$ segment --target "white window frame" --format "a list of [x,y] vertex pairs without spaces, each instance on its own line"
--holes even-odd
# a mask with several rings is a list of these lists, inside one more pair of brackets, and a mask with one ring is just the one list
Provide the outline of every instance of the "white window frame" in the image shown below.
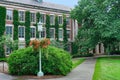
[[65,23],[68,25],[70,25],[70,17],[68,15],[66,18],[66,23],[67,21],[67,17],[69,20],[69,24]]
[[[11,48],[5,45],[5,55],[8,56],[9,56],[9,54],[13,51],[10,49]],[[9,52],[7,52],[7,47],[9,50]]]
[[[21,22],[25,22],[25,11],[23,10],[19,10],[18,13],[20,23]],[[24,12],[23,21],[21,20],[20,19],[20,12]]]
[[[59,40],[62,41],[63,41],[63,29],[61,28],[58,29],[61,30],[62,30],[62,38],[59,37]],[[60,35],[60,34],[59,33],[59,35]]]
[[69,42],[71,39],[71,30],[70,29],[67,29],[67,32],[69,30],[70,32],[70,38],[68,38]]
[[[6,12],[6,20],[9,21],[13,21],[13,10],[11,9],[7,9]],[[11,18],[12,19],[9,18],[8,20],[7,16],[7,12],[8,10],[12,11],[12,14],[10,14]]]
[[[58,15],[58,24],[61,25],[63,24],[63,16],[62,15]],[[62,23],[59,23],[59,17],[62,17]]]
[[[21,49],[25,48],[25,42],[19,42],[18,44],[18,48]],[[22,46],[22,47],[19,46],[23,45]]]
[[[45,13],[41,13],[41,15],[44,15],[44,20],[42,21],[45,21],[41,23],[45,24],[46,22],[46,14]],[[40,19],[41,21],[41,18]]]
[[[55,15],[54,14],[50,14],[50,25],[54,25],[55,23]],[[51,22],[51,16],[53,16],[53,20]]]
[[55,40],[55,28],[49,28],[54,30],[54,38],[51,38],[51,34],[50,36],[50,40]]
[[[20,41],[25,41],[25,26],[18,26],[18,37]],[[19,27],[23,27],[24,29],[24,38],[19,38]]]
[[40,38],[46,38],[46,28],[44,26],[43,30],[45,31],[45,37],[40,36],[42,37]]
[[[34,28],[35,29],[35,37],[34,38],[33,37],[31,37],[31,35],[30,35],[30,40],[33,40],[36,39],[36,27],[35,26],[30,26],[30,28]],[[31,34],[31,33],[30,34]]]
[[[6,24],[5,27],[6,28],[6,26],[11,26],[12,28],[12,33],[11,38],[13,41],[13,37],[14,27],[12,24]],[[5,35],[6,33],[6,29],[5,30]]]
[[[30,19],[31,23],[36,23],[36,13],[34,12],[30,12]],[[32,18],[31,14],[34,14],[34,21]]]

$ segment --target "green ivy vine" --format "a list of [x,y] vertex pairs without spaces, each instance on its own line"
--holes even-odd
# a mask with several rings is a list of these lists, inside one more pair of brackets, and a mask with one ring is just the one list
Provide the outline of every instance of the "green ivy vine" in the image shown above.
[[[0,7],[0,37],[2,37],[3,36],[5,32],[5,28],[6,18],[6,8],[1,6]],[[4,51],[5,53],[4,48],[4,44],[1,44],[0,47],[0,57],[5,57]],[[1,39],[0,41],[1,43]]]
[[46,38],[50,38],[50,17],[47,13],[46,18]]
[[30,13],[31,12],[27,11],[25,13],[25,36],[26,46],[28,46],[30,41]]
[[58,16],[56,14],[55,19],[55,38],[58,42],[59,40],[59,27],[58,20]]

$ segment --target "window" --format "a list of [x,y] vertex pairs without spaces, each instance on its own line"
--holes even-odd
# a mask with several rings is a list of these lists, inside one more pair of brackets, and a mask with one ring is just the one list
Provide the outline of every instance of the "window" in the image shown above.
[[42,32],[41,30],[41,38],[45,38],[46,37],[45,33],[46,35],[46,31],[44,27]]
[[6,15],[7,20],[13,20],[13,11],[11,10],[7,10]]
[[63,38],[63,30],[61,29],[59,29],[59,39]]
[[66,24],[69,25],[70,23],[70,18],[68,16],[66,19]]
[[69,40],[70,36],[70,30],[67,30],[67,37]]
[[6,46],[6,50],[5,51],[6,55],[9,55],[12,51],[10,47]]
[[45,14],[41,14],[41,22],[44,23],[45,23]]
[[25,12],[23,11],[19,11],[19,20],[21,21],[25,21]]
[[6,35],[10,35],[12,38],[13,29],[12,31],[12,26],[6,26]]
[[62,16],[58,16],[58,23],[61,24],[62,24],[63,20],[62,22]]
[[35,33],[36,29],[37,28],[32,28],[30,29],[31,37],[31,38],[35,38],[36,32]]
[[50,30],[50,38],[55,38],[55,30],[56,29],[52,28]]
[[55,21],[55,19],[54,15],[50,15],[50,24],[53,25]]
[[19,38],[24,38],[25,32],[25,31],[24,27],[19,27]]
[[36,21],[36,17],[35,13],[30,13],[30,18],[31,22],[36,22],[35,19]]

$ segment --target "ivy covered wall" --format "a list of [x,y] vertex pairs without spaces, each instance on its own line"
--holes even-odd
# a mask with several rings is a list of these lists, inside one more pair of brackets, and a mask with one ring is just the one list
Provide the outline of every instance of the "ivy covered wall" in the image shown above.
[[55,19],[55,37],[56,41],[59,41],[59,27],[58,20],[58,16],[56,14]]
[[30,13],[31,12],[27,11],[25,13],[25,37],[26,47],[29,46],[30,38]]
[[50,38],[50,17],[47,13],[46,18],[46,38]]
[[[0,5],[0,38],[4,35],[5,31],[5,27],[6,17],[6,8],[5,7],[1,7]],[[5,57],[4,52],[4,44],[1,44],[0,47],[0,57]],[[1,39],[0,41],[1,43]]]

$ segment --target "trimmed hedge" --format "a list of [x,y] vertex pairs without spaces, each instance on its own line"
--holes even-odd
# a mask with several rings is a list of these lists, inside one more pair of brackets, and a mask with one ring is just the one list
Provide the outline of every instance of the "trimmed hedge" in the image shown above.
[[[46,50],[42,50],[42,71],[46,74],[61,75],[66,75],[71,71],[72,67],[72,62],[70,54],[65,51],[64,50],[49,46]],[[15,75],[36,75],[38,72],[38,64],[39,66],[38,62],[39,64],[38,52],[34,52],[32,48],[30,47],[27,48],[15,51],[9,56],[8,60],[9,70],[10,74]]]

